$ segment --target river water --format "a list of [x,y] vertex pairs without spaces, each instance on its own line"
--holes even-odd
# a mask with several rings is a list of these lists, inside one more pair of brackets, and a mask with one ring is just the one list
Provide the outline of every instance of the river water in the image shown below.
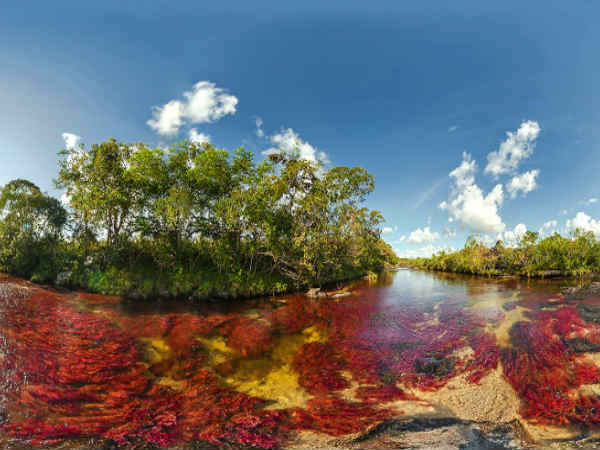
[[381,275],[377,282],[358,281],[321,299],[295,295],[226,304],[130,304],[118,298],[75,292],[59,292],[7,277],[0,277],[0,445],[4,448],[369,448],[600,448],[600,371],[600,297],[561,295],[562,282],[487,279],[402,270]]

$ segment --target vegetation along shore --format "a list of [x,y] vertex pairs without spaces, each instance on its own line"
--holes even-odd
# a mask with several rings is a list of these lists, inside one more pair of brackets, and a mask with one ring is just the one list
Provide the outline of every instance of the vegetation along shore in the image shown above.
[[442,251],[428,258],[401,259],[401,264],[421,269],[446,272],[491,276],[504,276],[509,275],[531,277],[571,277],[588,278],[597,277],[600,272],[600,242],[593,233],[576,229],[571,235],[566,237],[557,233],[541,239],[537,232],[527,231],[513,246],[507,247],[500,239],[493,247],[488,247],[474,236],[468,239],[463,249],[451,252]]
[[232,153],[209,145],[185,141],[168,149],[152,148],[140,143],[128,144],[111,139],[87,148],[81,146],[60,152],[59,169],[55,184],[66,191],[61,201],[44,193],[33,183],[20,179],[9,182],[0,192],[0,271],[36,281],[108,294],[126,295],[135,299],[157,298],[229,298],[281,293],[358,277],[397,263],[395,253],[380,237],[381,214],[361,205],[374,188],[373,177],[362,167],[328,167],[292,155],[274,154],[257,164],[251,153],[241,148]]

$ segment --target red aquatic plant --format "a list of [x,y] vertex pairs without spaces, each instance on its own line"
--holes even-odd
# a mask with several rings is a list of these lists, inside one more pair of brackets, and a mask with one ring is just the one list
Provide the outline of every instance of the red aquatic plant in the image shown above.
[[309,392],[313,394],[321,394],[344,389],[349,386],[348,382],[339,372],[345,368],[345,362],[338,356],[334,352],[330,345],[318,342],[311,342],[303,345],[294,358],[293,363],[293,367],[299,374],[298,383]]
[[582,356],[576,355],[566,343],[567,338],[581,332],[586,325],[580,318],[576,309],[571,307],[564,307],[556,310],[531,312],[527,314],[533,320],[529,322],[518,322],[510,329],[510,337],[513,348],[502,348],[501,357],[505,375],[522,400],[521,415],[535,422],[561,424],[581,422],[589,424],[597,423],[600,416],[594,412],[596,398],[577,392],[581,385],[598,383],[600,379],[597,367],[588,362]]
[[381,385],[377,386],[360,386],[355,392],[355,397],[365,402],[377,405],[388,402],[399,400],[418,400],[415,396],[406,393],[395,385]]
[[238,352],[243,356],[248,356],[252,357],[260,355],[272,348],[273,342],[271,329],[264,323],[255,319],[245,317],[241,317],[232,321],[230,326],[224,327],[222,331],[227,337],[227,344]]
[[398,413],[388,409],[377,409],[370,405],[360,402],[350,402],[335,396],[316,397],[308,401],[307,408],[303,410],[296,409],[291,411],[292,428],[303,430],[311,430],[328,434],[334,436],[338,436],[361,431]]
[[270,314],[271,321],[273,329],[281,333],[290,334],[295,333],[314,324],[318,317],[316,300],[307,298],[299,295],[289,297],[286,304],[274,309]]
[[472,383],[477,383],[492,370],[497,367],[500,356],[500,348],[497,344],[495,336],[490,333],[484,332],[479,332],[469,336],[468,340],[470,345],[474,352],[472,359],[467,363],[466,370],[469,374],[467,380]]

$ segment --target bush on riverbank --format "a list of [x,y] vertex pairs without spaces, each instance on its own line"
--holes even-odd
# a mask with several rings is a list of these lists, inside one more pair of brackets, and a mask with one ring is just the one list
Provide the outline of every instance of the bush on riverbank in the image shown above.
[[592,233],[578,230],[568,237],[564,237],[557,233],[551,236],[540,239],[538,233],[528,231],[518,242],[515,247],[505,247],[502,241],[498,241],[495,246],[489,248],[473,237],[468,239],[463,249],[451,253],[441,252],[429,258],[420,258],[402,261],[403,262],[423,269],[448,272],[483,275],[492,275],[509,274],[529,276],[557,275],[568,276],[581,276],[592,273],[600,273],[600,241]]
[[111,140],[87,148],[83,146],[62,151],[56,186],[66,190],[67,211],[59,201],[44,194],[30,182],[18,179],[4,187],[0,202],[0,270],[39,281],[86,289],[97,292],[145,297],[209,296],[234,297],[278,293],[355,277],[397,262],[394,252],[380,237],[381,214],[361,205],[374,188],[373,177],[363,168],[334,167],[327,170],[320,164],[282,153],[271,154],[267,160],[256,163],[252,154],[241,148],[230,154],[209,144],[197,144],[186,141],[167,150]]

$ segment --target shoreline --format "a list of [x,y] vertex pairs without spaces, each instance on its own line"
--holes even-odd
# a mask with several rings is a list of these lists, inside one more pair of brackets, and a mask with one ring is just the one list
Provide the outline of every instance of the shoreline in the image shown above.
[[493,273],[474,273],[453,271],[422,267],[417,265],[402,265],[388,270],[400,270],[405,269],[421,271],[431,273],[438,273],[471,276],[486,278],[505,279],[526,279],[567,281],[571,280],[584,281],[592,281],[600,279],[600,272],[591,272],[579,275],[574,275],[555,270],[544,270],[526,274],[520,273],[511,273],[507,272]]
[[148,304],[169,302],[187,304],[213,304],[231,302],[240,302],[249,300],[295,294],[303,294],[309,297],[322,298],[329,298],[344,297],[347,286],[362,280],[377,280],[382,274],[393,270],[389,268],[385,268],[377,273],[368,271],[325,282],[318,287],[292,287],[283,290],[267,289],[260,291],[253,291],[245,286],[242,293],[236,292],[235,288],[228,291],[217,285],[209,289],[207,293],[200,295],[196,294],[200,288],[196,288],[176,295],[170,295],[168,288],[164,287],[155,289],[150,294],[143,294],[139,292],[102,292],[89,289],[89,287],[56,283],[40,283],[7,273],[0,273],[0,278],[8,277],[61,293],[83,292],[98,295],[119,297],[124,303],[144,303]]

